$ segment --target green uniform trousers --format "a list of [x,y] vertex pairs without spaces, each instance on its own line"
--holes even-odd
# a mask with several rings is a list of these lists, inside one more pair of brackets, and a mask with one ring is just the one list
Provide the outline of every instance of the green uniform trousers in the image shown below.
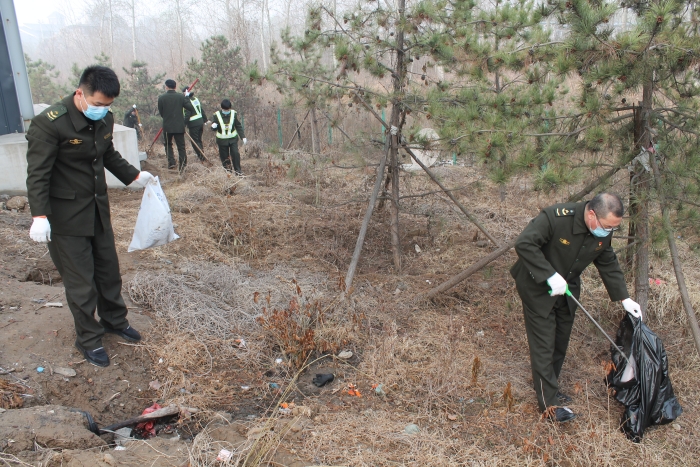
[[222,139],[217,137],[217,143],[219,150],[220,159],[224,168],[230,172],[232,168],[237,175],[241,175],[240,159],[240,155],[238,147],[238,138]]
[[529,347],[534,390],[536,392],[539,408],[543,411],[548,407],[560,405],[557,398],[558,386],[558,380],[566,354],[575,316],[570,310],[565,297],[561,295],[546,317],[541,316],[524,305],[524,318]]
[[174,138],[178,153],[178,161],[177,166],[179,171],[183,171],[187,164],[187,157],[186,152],[185,137],[184,133],[170,133],[164,132],[164,141],[169,168],[176,166],[172,143]]
[[192,147],[200,161],[204,161],[205,157],[199,148],[203,149],[202,138],[203,126],[194,126],[189,128],[189,135],[191,139],[191,143]]
[[[52,234],[48,247],[52,259],[63,280],[68,304],[73,315],[78,343],[87,350],[93,350],[102,346],[101,340],[104,334],[104,326],[116,329],[124,329],[129,326],[126,306],[121,294],[122,282],[112,229],[104,230],[99,216],[96,212],[94,236],[69,236]],[[95,309],[102,320],[98,323],[94,317]]]

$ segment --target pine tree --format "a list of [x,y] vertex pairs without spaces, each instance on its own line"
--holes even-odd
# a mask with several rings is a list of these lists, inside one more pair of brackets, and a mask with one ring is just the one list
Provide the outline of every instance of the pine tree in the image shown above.
[[236,111],[245,115],[246,110],[252,108],[257,102],[253,89],[244,70],[244,64],[239,47],[232,47],[224,36],[213,36],[205,41],[201,47],[201,60],[191,59],[187,64],[187,68],[179,80],[183,88],[199,78],[200,82],[195,89],[198,98],[205,108],[213,110],[218,109],[221,101],[226,98],[231,100]]
[[120,116],[124,114],[128,108],[135,104],[139,112],[142,122],[145,126],[155,128],[160,126],[161,122],[160,118],[156,117],[158,96],[162,93],[162,85],[165,73],[157,74],[151,77],[147,63],[139,61],[134,61],[129,69],[123,68],[126,78],[121,81],[121,92],[119,97],[115,102],[115,113]]
[[41,60],[33,61],[25,54],[25,58],[33,103],[42,103],[50,105],[59,101],[69,92],[66,88],[58,83],[60,72],[55,70],[55,66]]

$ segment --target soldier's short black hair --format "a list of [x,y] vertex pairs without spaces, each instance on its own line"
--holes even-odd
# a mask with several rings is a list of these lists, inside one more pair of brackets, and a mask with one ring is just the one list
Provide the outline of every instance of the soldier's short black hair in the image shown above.
[[228,99],[223,99],[220,104],[222,109],[226,110],[231,109],[231,101]]
[[603,192],[595,196],[588,204],[588,209],[592,210],[601,218],[606,218],[610,212],[617,218],[621,218],[624,213],[624,207],[621,199],[618,195],[613,193]]
[[79,82],[79,87],[83,89],[88,95],[92,95],[97,90],[109,98],[115,98],[119,96],[120,92],[120,85],[119,80],[115,72],[111,69],[104,66],[94,65],[86,68],[81,75]]
[[170,89],[175,89],[176,87],[176,83],[174,80],[170,79],[169,79],[164,82],[165,86]]

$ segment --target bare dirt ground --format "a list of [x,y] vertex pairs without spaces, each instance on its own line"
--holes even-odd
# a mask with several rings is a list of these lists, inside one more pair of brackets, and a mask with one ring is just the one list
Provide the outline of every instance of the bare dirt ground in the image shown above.
[[[401,226],[404,265],[400,274],[392,268],[387,209],[383,205],[374,213],[351,295],[343,297],[340,292],[374,180],[374,158],[336,154],[325,157],[291,152],[243,158],[244,179],[230,178],[219,168],[193,163],[183,177],[165,169],[162,154],[145,163],[143,168],[161,176],[180,239],[163,247],[126,254],[142,193],[122,189],[110,192],[113,221],[131,322],[146,337],[140,345],[126,345],[111,335],[104,342],[114,363],[104,370],[85,364],[73,346],[74,329],[59,277],[52,269],[45,246],[32,243],[27,234],[31,220],[29,213],[0,211],[0,368],[15,371],[1,377],[27,410],[6,403],[7,412],[34,410],[11,440],[2,430],[2,460],[11,465],[134,466],[284,465],[421,466],[498,465],[697,465],[700,361],[687,328],[670,263],[661,246],[653,260],[652,301],[648,323],[663,339],[669,355],[671,378],[685,413],[672,425],[647,430],[642,444],[629,443],[617,427],[623,409],[608,394],[602,380],[609,346],[582,314],[577,319],[561,381],[562,389],[575,399],[570,406],[580,417],[563,427],[542,420],[536,408],[519,299],[507,270],[516,258],[512,251],[431,303],[417,303],[414,298],[489,253],[493,248],[442,194],[429,194],[436,188],[424,174],[404,172]],[[534,195],[527,178],[513,180],[501,202],[499,190],[470,165],[434,169],[449,188],[462,187],[457,196],[498,239],[512,240],[539,208],[566,198],[567,194]],[[127,442],[125,450],[115,450],[111,434],[95,441],[69,412],[56,427],[56,439],[70,438],[74,443],[50,443],[51,435],[31,435],[34,424],[45,426],[65,407],[89,412],[100,427],[137,415],[154,402],[199,408],[199,414],[161,424],[155,439]],[[620,305],[610,303],[595,270],[585,275],[584,304],[612,334],[622,314]],[[685,270],[696,310],[700,303],[700,261],[680,238]],[[335,381],[319,389],[310,382],[316,373],[334,373]],[[222,447],[234,453],[226,463],[215,460]],[[55,373],[56,367],[76,370],[74,378]],[[63,308],[42,307],[41,300],[64,303]],[[350,358],[338,358],[340,351],[352,351]]]

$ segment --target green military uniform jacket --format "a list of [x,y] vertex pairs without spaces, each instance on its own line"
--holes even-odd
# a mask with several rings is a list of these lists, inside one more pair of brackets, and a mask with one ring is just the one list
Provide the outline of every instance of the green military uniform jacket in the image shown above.
[[[207,120],[208,120],[200,101],[201,118],[196,118],[198,119],[191,120],[191,116],[192,117],[196,116],[196,108],[194,112],[190,112],[189,110],[185,110],[184,114],[184,118],[187,123],[187,128],[195,128],[202,127]],[[191,98],[187,97],[186,99],[188,99],[194,108],[194,104]]]
[[169,90],[158,97],[158,110],[163,120],[162,125],[163,131],[167,133],[184,133],[185,129],[185,119],[183,115],[183,109],[194,115],[196,112],[189,99],[181,93],[174,90]]
[[212,122],[217,124],[217,128],[212,129],[218,134],[223,134],[223,129],[219,123],[217,116],[219,113],[224,124],[229,124],[232,114],[234,119],[234,127],[237,133],[237,136],[232,138],[216,138],[217,144],[225,146],[231,145],[233,141],[236,142],[241,139],[245,138],[244,132],[244,128],[238,117],[238,112],[233,113],[234,111],[228,115],[224,115],[220,110],[215,113]]
[[72,94],[33,118],[26,135],[28,142],[27,161],[28,165],[27,190],[32,216],[47,216],[51,226],[52,233],[70,236],[94,236],[96,207],[105,230],[111,230],[111,222],[105,168],[126,185],[131,184],[139,174],[139,170],[124,159],[113,146],[114,117],[110,111],[101,121],[90,121],[74,104]]
[[[602,238],[593,236],[585,224],[584,218],[586,202],[554,205],[544,209],[534,218],[517,238],[515,248],[519,258],[510,271],[524,305],[544,317],[548,315],[558,298],[550,296],[547,280],[557,272],[566,280],[573,295],[578,299],[580,292],[580,275],[589,264],[593,263],[598,270],[610,297],[615,302],[629,297],[624,277],[611,244],[612,235]],[[576,308],[574,301],[568,298],[569,308],[573,314]]]

